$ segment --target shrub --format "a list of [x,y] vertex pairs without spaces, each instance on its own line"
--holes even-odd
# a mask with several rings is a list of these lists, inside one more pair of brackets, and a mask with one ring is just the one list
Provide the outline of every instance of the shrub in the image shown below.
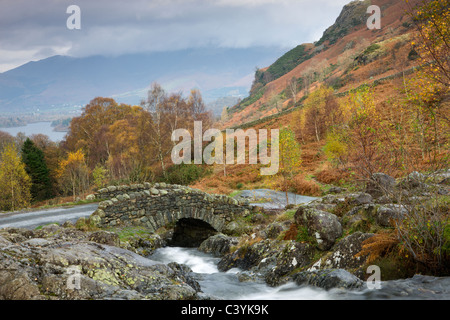
[[313,245],[316,245],[317,243],[316,237],[309,235],[308,228],[305,226],[298,226],[298,231],[296,240],[297,242],[306,243]]
[[108,179],[108,170],[100,164],[97,164],[95,168],[92,173],[93,178],[95,186],[99,189],[104,187],[107,183]]
[[290,187],[293,192],[297,194],[312,196],[317,196],[321,194],[321,189],[319,185],[315,182],[312,180],[307,180],[301,175],[297,175],[291,180]]
[[442,249],[444,253],[446,256],[450,256],[450,222],[447,222],[447,224],[444,229],[444,235],[443,233],[444,243]]
[[187,185],[191,184],[200,179],[204,177],[210,173],[210,170],[204,166],[192,164],[182,164],[180,165],[174,165],[168,169],[167,182],[171,184]]
[[331,132],[327,135],[326,144],[324,150],[325,154],[330,162],[338,167],[346,163],[347,159],[348,150],[347,145],[343,140],[344,140],[342,136],[335,132]]
[[448,207],[443,207],[434,199],[423,202],[402,201],[402,205],[407,209],[406,218],[397,222],[397,230],[399,234],[400,243],[404,251],[408,253],[412,258],[416,262],[434,274],[448,274],[450,271],[449,267],[450,257],[450,219],[448,213]]

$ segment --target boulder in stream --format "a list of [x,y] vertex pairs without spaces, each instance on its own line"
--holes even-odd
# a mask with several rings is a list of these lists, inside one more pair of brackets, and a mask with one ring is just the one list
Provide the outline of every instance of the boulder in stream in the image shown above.
[[346,289],[354,289],[362,287],[364,282],[358,278],[354,275],[345,270],[341,269],[323,269],[325,270],[309,271],[305,271],[297,273],[293,277],[294,281],[299,285],[311,285],[328,290],[337,288]]
[[343,230],[342,226],[337,217],[337,216],[331,213],[314,208],[307,205],[299,207],[295,214],[294,218],[297,225],[306,227],[309,235],[315,237],[317,242],[317,249],[324,251],[329,250],[334,244],[337,239],[342,236]]

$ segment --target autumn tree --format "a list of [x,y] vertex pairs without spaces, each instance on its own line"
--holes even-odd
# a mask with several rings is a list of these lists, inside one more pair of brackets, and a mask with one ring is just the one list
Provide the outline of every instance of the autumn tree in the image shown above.
[[72,120],[69,133],[61,149],[68,153],[76,154],[79,150],[84,154],[87,167],[92,171],[98,165],[108,169],[108,177],[117,181],[141,181],[152,178],[155,171],[155,166],[159,164],[164,177],[167,178],[167,157],[173,146],[171,139],[171,133],[178,128],[186,128],[192,131],[194,121],[202,121],[205,130],[212,124],[211,117],[198,90],[193,90],[188,98],[183,97],[181,93],[167,93],[158,83],[154,83],[148,93],[148,97],[142,102],[141,106],[132,106],[124,104],[118,104],[114,99],[98,97],[92,100],[83,110],[82,114]]
[[175,93],[169,94],[157,83],[153,83],[148,93],[148,97],[141,104],[144,110],[150,114],[152,124],[149,128],[150,132],[148,142],[152,147],[157,160],[160,164],[165,179],[168,179],[166,158],[170,153],[174,144],[171,140],[171,136],[173,131],[179,128],[183,128],[188,130],[193,134],[194,121],[201,121],[203,130],[207,130],[212,124],[212,114],[206,110],[205,104],[199,91],[197,90],[191,90],[190,96],[185,100],[180,93]]
[[85,156],[81,149],[80,149],[75,152],[69,152],[66,159],[62,160],[60,163],[58,171],[58,177],[61,185],[63,189],[66,193],[70,192],[75,200],[77,195],[84,193],[88,189],[89,183],[89,170],[86,164]]
[[291,79],[287,81],[287,86],[286,88],[289,96],[290,98],[291,96],[293,105],[295,106],[297,102],[297,96],[299,89],[298,83],[298,79],[296,77],[292,77]]
[[50,173],[46,163],[44,154],[42,150],[40,149],[28,138],[24,143],[22,147],[22,160],[25,165],[26,171],[30,177],[32,182],[31,191],[32,199],[35,201],[45,200],[51,198],[53,195],[53,190],[50,178]]
[[339,168],[339,166],[347,164],[348,154],[350,148],[347,137],[348,132],[343,128],[335,128],[328,132],[326,139],[326,144],[324,147],[324,151],[327,158],[332,164]]
[[141,102],[142,107],[151,115],[153,124],[151,128],[152,134],[150,135],[151,139],[149,142],[154,148],[156,152],[157,158],[160,163],[164,177],[167,178],[167,175],[165,159],[166,154],[168,154],[167,143],[168,140],[164,138],[168,131],[167,123],[165,123],[165,116],[167,111],[165,110],[167,98],[167,94],[163,88],[157,83],[153,83],[148,93],[147,100]]
[[380,115],[377,111],[372,88],[368,86],[364,86],[349,94],[346,103],[346,107],[350,113],[350,118],[348,124],[348,144],[352,149],[353,161],[357,170],[361,176],[369,177],[376,172],[385,171],[386,168],[380,160],[379,156],[377,130],[381,121]]
[[269,103],[270,107],[275,109],[277,113],[281,112],[282,110],[283,102],[279,94],[273,93],[270,98],[269,101]]
[[438,82],[447,88],[450,88],[450,7],[447,0],[422,0],[415,6],[406,0],[407,12],[412,19],[417,31],[419,40],[418,43],[414,42],[412,44],[424,64],[429,64],[425,69],[428,74]]
[[96,187],[99,189],[103,187],[104,187],[108,180],[108,171],[105,167],[98,163],[92,172],[93,181]]
[[107,135],[109,143],[109,156],[107,161],[112,177],[119,178],[128,176],[131,172],[138,164],[139,158],[138,160],[139,151],[137,142],[138,138],[137,127],[132,123],[130,119],[123,119],[115,122],[109,128]]
[[109,142],[107,139],[107,134],[109,126],[113,125],[116,121],[121,120],[136,112],[136,109],[131,106],[124,104],[119,104],[113,99],[109,98],[97,97],[90,102],[83,110],[82,115],[73,119],[71,122],[68,134],[64,145],[67,150],[73,152],[82,149],[86,156],[87,163],[90,168],[94,168],[97,163],[103,163],[109,158]]
[[14,143],[15,141],[14,137],[8,133],[3,131],[0,131],[0,152],[2,152],[6,146]]
[[293,117],[293,128],[303,141],[313,138],[318,142],[325,137],[327,130],[333,126],[337,125],[343,121],[342,112],[331,88],[321,87],[310,94],[304,103],[304,107],[296,112]]
[[3,210],[9,210],[14,211],[28,206],[31,200],[31,195],[30,191],[31,185],[31,180],[26,171],[20,156],[13,144],[7,144],[0,155],[0,208]]
[[190,94],[187,100],[187,110],[189,118],[195,121],[202,121],[203,125],[202,126],[205,130],[210,128],[213,122],[213,116],[211,112],[207,110],[205,103],[199,90],[193,89]]
[[301,163],[301,151],[300,146],[296,140],[294,132],[289,128],[281,128],[279,134],[279,162],[278,160],[279,168],[278,173],[273,177],[278,177],[281,181],[280,183],[282,188],[285,193],[286,199],[286,203],[289,204],[289,199],[288,195],[290,183],[294,179],[295,174],[299,172]]

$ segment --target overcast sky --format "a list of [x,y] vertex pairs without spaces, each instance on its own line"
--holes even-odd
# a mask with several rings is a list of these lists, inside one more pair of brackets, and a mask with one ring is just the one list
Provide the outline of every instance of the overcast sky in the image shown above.
[[[275,46],[289,49],[299,44],[318,40],[327,27],[334,23],[342,8],[349,0],[170,0],[131,0],[127,1],[109,0],[0,0],[0,73],[30,61],[42,59],[56,54],[80,57],[92,55],[117,55],[127,53],[170,50],[209,46],[240,48],[255,46]],[[70,15],[66,13],[68,5],[79,5],[81,12],[81,30],[69,30],[65,24]]]

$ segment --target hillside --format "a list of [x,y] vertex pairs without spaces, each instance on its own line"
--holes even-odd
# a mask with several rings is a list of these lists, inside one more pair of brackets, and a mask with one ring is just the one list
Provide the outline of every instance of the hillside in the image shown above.
[[[404,14],[405,9],[403,0],[379,0],[377,1],[354,1],[345,6],[334,24],[324,32],[323,37],[313,44],[302,44],[282,56],[273,64],[256,72],[250,96],[228,110],[228,116],[222,127],[233,127],[300,105],[305,96],[321,84],[325,84],[332,87],[337,94],[345,92],[364,83],[387,77],[415,66],[418,62],[407,58],[411,51],[410,39],[413,31],[412,24]],[[370,4],[378,5],[382,10],[382,28],[378,30],[369,30],[365,24],[370,15],[365,12]],[[293,94],[288,84],[292,81],[296,81],[297,87]]]
[[[256,72],[250,95],[229,110],[220,123],[222,128],[263,129],[292,128],[301,147],[301,165],[298,172],[289,185],[290,190],[306,195],[320,195],[332,184],[345,185],[366,179],[370,172],[383,171],[398,177],[413,170],[424,170],[431,167],[443,169],[448,168],[448,156],[446,152],[448,144],[448,94],[439,93],[433,98],[425,99],[428,82],[424,82],[418,72],[422,62],[411,44],[417,37],[411,18],[405,15],[404,1],[382,0],[370,2],[382,7],[382,30],[368,30],[365,22],[368,16],[366,12],[369,1],[354,1],[344,7],[335,24],[325,31],[322,38],[313,44],[302,44],[282,56],[273,64]],[[245,189],[260,188],[268,185],[279,190],[285,189],[277,179],[265,179],[258,174],[259,166],[229,165],[223,174],[223,166],[217,166],[214,177],[208,177],[197,182],[194,187],[210,192],[226,193],[241,188]],[[352,115],[359,110],[351,111],[352,105],[351,99],[362,99],[357,94],[366,95],[373,105],[373,119],[365,119],[370,134],[361,132],[364,123],[359,123]],[[329,107],[326,103],[314,109],[314,99],[320,99],[320,88],[330,88],[333,94],[332,105],[339,106],[337,111],[323,111]],[[347,120],[338,125],[327,124],[327,112],[347,113]],[[321,132],[320,137],[311,125],[315,111]],[[432,106],[431,119],[423,109],[423,103]],[[434,118],[434,112],[440,112],[440,121]],[[305,109],[304,101],[309,102],[309,109]],[[367,134],[366,141],[357,141],[361,138]],[[356,101],[355,106],[361,103]]]

